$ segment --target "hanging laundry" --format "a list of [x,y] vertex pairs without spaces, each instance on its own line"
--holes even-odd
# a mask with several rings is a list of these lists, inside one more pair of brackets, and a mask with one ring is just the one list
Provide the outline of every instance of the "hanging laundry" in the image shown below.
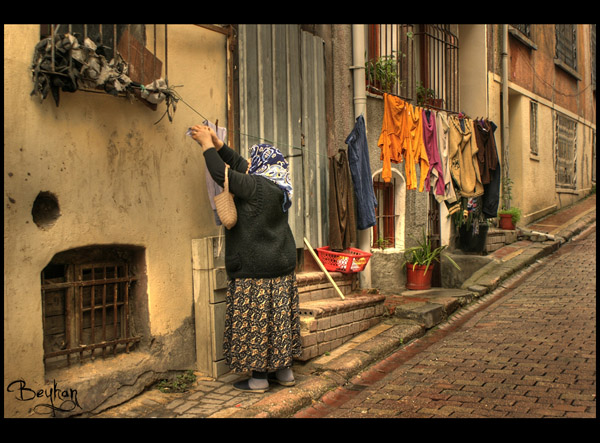
[[416,164],[419,164],[421,173],[418,183],[418,191],[423,192],[425,179],[429,170],[429,161],[427,155],[423,138],[422,115],[422,108],[409,104],[407,117],[409,125],[409,149],[407,149],[405,156],[405,167],[406,183],[407,189],[417,189],[417,183]]
[[449,116],[449,130],[448,147],[450,163],[450,172],[458,187],[456,191],[462,197],[474,197],[482,195],[484,191],[481,181],[479,169],[476,156],[478,148],[473,135],[474,130],[471,119]]
[[448,148],[449,126],[447,113],[442,111],[438,111],[436,117],[436,131],[438,139],[438,146],[440,154],[440,161],[442,165],[444,184],[444,198],[443,200],[448,210],[449,214],[453,214],[460,209],[460,204],[457,199],[452,178],[451,178]]
[[443,201],[444,193],[444,184],[443,171],[437,141],[437,128],[435,111],[423,109],[422,114],[423,138],[426,152],[429,160],[429,167],[424,184],[424,189],[428,192],[432,190],[438,203]]
[[389,183],[392,177],[391,168],[391,163],[400,163],[404,160],[405,153],[408,147],[409,129],[408,118],[408,103],[398,97],[388,94],[384,94],[384,113],[381,133],[378,141],[378,145],[381,150],[380,158],[383,162],[382,171],[381,175],[384,182]]
[[356,241],[356,224],[353,193],[353,189],[347,155],[345,151],[340,149],[338,156],[330,157],[329,160],[329,245],[331,250],[338,251],[344,250],[350,247],[352,243]]
[[492,218],[496,217],[499,204],[501,173],[501,167],[498,159],[497,148],[494,134],[497,127],[492,121],[482,119],[474,123],[475,132],[478,149],[477,157],[484,190],[482,206],[482,213],[488,218]]
[[492,171],[495,171],[498,164],[498,161],[495,142],[491,128],[486,120],[476,120],[473,124],[475,132],[475,136],[478,149],[477,153],[477,157],[481,180],[484,185],[489,184],[491,180]]
[[[214,199],[215,196],[223,192],[223,188],[216,183],[213,179],[205,164],[205,177],[209,200],[215,218],[215,222],[219,227],[222,223],[218,216]],[[227,129],[223,127],[218,127],[213,123],[207,120],[204,120],[203,125],[211,127],[216,133],[219,139],[226,142],[227,138]]]
[[377,204],[372,181],[370,163],[364,118],[361,114],[356,120],[354,128],[348,136],[345,142],[348,146],[348,159],[353,183],[356,196],[357,218],[357,226],[360,231],[376,225],[375,212]]
[[86,38],[81,45],[74,36],[68,33],[61,35],[54,35],[54,45],[51,37],[44,38],[35,47],[31,68],[34,87],[30,95],[39,95],[42,101],[51,93],[57,106],[59,105],[60,91],[69,92],[74,92],[81,88],[103,88],[107,93],[114,95],[127,90],[132,83],[131,79],[127,75],[127,65],[119,54],[109,61],[104,56],[106,48],[95,44],[91,39]]

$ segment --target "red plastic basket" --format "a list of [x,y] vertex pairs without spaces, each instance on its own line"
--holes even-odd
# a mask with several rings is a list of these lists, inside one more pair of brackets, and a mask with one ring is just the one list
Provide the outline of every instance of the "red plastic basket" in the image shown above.
[[327,270],[333,272],[352,273],[361,272],[367,264],[372,254],[355,248],[349,248],[341,252],[331,251],[329,246],[318,248],[316,248],[319,258]]

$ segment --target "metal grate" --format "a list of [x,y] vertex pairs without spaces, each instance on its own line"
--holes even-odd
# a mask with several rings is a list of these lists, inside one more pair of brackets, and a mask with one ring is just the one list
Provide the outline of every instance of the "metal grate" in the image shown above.
[[511,24],[514,28],[518,30],[524,35],[528,38],[531,38],[531,25],[529,24]]
[[103,358],[109,353],[114,355],[121,350],[129,352],[132,345],[142,338],[131,335],[130,300],[131,289],[137,279],[129,275],[129,267],[127,263],[116,263],[112,262],[81,265],[50,265],[42,271],[42,297],[44,317],[44,360],[64,357],[69,365],[72,354],[79,354],[80,361],[87,355],[94,359],[97,349]]
[[371,24],[368,28],[368,47],[366,71],[367,89],[372,92],[379,93],[385,92],[396,95],[417,105],[454,112],[459,112],[458,65],[458,56],[459,42],[457,37],[451,30],[451,25],[443,24],[422,24],[418,25],[408,24]]
[[567,116],[557,113],[556,118],[555,162],[556,186],[560,188],[576,188],[576,144],[577,122]]
[[574,70],[577,70],[577,52],[576,48],[577,44],[576,35],[576,25],[572,24],[556,24],[556,57]]
[[537,120],[538,112],[538,103],[531,100],[530,105],[530,153],[537,156],[539,154],[538,145],[538,137],[537,126],[538,118]]
[[373,228],[373,247],[380,248],[395,248],[395,228],[396,220],[398,216],[395,212],[395,202],[394,198],[395,194],[396,178],[394,177],[391,183],[386,183],[381,180],[381,174],[378,174],[373,181],[373,185],[378,204],[376,210],[376,224]]

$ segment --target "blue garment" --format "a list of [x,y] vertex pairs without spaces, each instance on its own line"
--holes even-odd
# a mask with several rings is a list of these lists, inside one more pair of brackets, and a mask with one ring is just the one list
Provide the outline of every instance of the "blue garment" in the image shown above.
[[375,210],[377,203],[372,180],[364,117],[361,114],[356,120],[354,128],[348,136],[345,142],[348,146],[348,155],[349,165],[353,181],[356,198],[357,214],[357,229],[363,230],[376,225]]

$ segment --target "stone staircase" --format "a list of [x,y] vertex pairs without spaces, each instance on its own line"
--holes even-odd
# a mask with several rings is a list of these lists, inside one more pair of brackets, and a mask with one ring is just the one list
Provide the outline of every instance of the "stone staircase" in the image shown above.
[[306,361],[329,352],[347,342],[357,335],[367,330],[381,321],[384,313],[385,295],[354,291],[357,284],[357,276],[352,274],[345,274],[333,271],[331,275],[346,299],[341,299],[323,272],[319,271],[297,273],[297,278],[299,290],[303,353],[298,361]]

